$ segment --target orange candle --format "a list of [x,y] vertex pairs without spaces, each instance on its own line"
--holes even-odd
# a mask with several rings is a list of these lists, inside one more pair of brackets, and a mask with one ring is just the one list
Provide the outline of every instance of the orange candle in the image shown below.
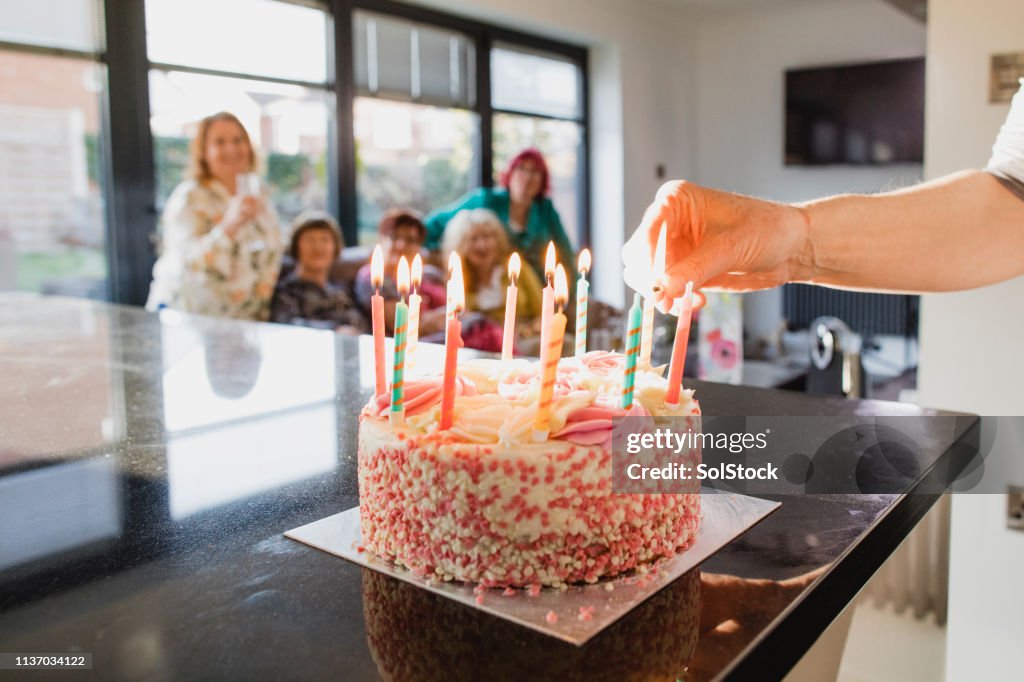
[[554,312],[554,280],[556,264],[556,251],[552,240],[547,249],[545,263],[545,274],[546,284],[542,293],[542,308],[539,355],[543,357],[544,350],[547,346],[548,334],[551,327],[551,319]]
[[457,254],[453,253],[449,260],[450,276],[448,283],[447,318],[445,344],[445,363],[443,379],[441,408],[439,430],[447,430],[452,426],[456,385],[458,349],[463,345],[461,334],[461,323],[458,317],[465,305],[465,296],[461,262]]
[[420,254],[416,254],[411,264],[411,282],[412,292],[409,298],[409,319],[408,323],[406,359],[406,370],[411,371],[415,364],[418,341],[418,332],[421,302],[422,298],[418,293],[422,278],[422,258]]
[[551,325],[548,336],[548,344],[542,347],[541,353],[542,359],[541,385],[537,411],[533,431],[533,440],[539,442],[547,440],[550,428],[550,416],[558,365],[561,355],[567,319],[563,311],[568,298],[568,287],[567,278],[564,268],[558,264],[555,277],[555,297],[557,301],[558,310],[552,314]]
[[508,270],[509,284],[507,288],[502,347],[502,360],[508,360],[512,358],[513,352],[516,317],[517,295],[517,282],[521,267],[521,260],[518,253],[513,252],[509,259]]
[[377,395],[385,393],[387,389],[386,383],[385,356],[385,334],[384,301],[379,292],[383,282],[383,255],[381,246],[379,244],[374,248],[371,260],[371,280],[375,289],[375,293],[371,298],[372,328],[374,347],[375,377],[375,391]]
[[665,405],[673,410],[678,407],[690,330],[693,305],[693,282],[688,282],[682,301],[682,306],[678,316],[668,379],[668,387],[665,397]]

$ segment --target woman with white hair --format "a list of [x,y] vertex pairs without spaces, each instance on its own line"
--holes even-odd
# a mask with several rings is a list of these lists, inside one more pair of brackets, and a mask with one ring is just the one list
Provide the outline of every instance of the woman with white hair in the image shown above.
[[[457,252],[463,260],[466,291],[466,310],[483,314],[489,320],[498,325],[498,337],[504,318],[506,290],[509,283],[508,266],[511,249],[505,228],[496,214],[488,209],[477,208],[462,210],[449,221],[443,236],[442,248],[446,259],[450,253]],[[530,265],[524,261],[517,282],[517,326],[530,326],[541,313],[542,289],[539,277]]]

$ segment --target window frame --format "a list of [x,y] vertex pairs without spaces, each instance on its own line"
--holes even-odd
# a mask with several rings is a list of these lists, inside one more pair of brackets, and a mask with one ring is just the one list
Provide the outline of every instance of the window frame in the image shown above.
[[[579,247],[589,246],[591,239],[589,207],[590,183],[590,163],[588,53],[587,48],[418,6],[410,5],[392,0],[331,0],[336,27],[335,74],[347,74],[347,93],[342,93],[341,79],[337,79],[339,156],[338,195],[353,198],[339,208],[346,244],[358,244],[357,224],[355,151],[353,109],[355,93],[354,74],[354,28],[352,18],[355,11],[362,10],[463,33],[475,43],[475,104],[469,110],[478,114],[480,147],[476,162],[476,180],[479,187],[493,187],[493,121],[495,114],[507,114],[551,120],[570,121],[580,125],[581,131],[577,167],[580,189],[577,195],[578,235]],[[544,52],[562,57],[580,69],[578,92],[581,109],[579,117],[562,117],[493,107],[491,97],[491,49],[497,43]],[[349,49],[336,49],[347,44]]]
[[[475,43],[474,112],[478,115],[480,148],[476,161],[476,182],[481,187],[493,187],[493,115],[502,113],[574,121],[582,127],[578,158],[578,236],[581,247],[590,244],[590,131],[588,51],[585,47],[394,0],[276,0],[326,11],[327,25],[327,78],[324,84],[152,62],[148,56],[145,3],[140,0],[103,0],[101,4],[104,43],[97,52],[2,41],[4,49],[94,60],[106,67],[106,91],[100,102],[104,145],[101,157],[104,180],[108,290],[111,302],[141,305],[147,300],[156,253],[155,238],[158,215],[153,134],[150,127],[149,70],[172,70],[300,85],[333,93],[333,106],[328,115],[328,188],[327,210],[340,219],[347,245],[357,245],[355,141],[353,104],[356,96],[353,47],[353,14],[360,9],[463,33]],[[490,51],[495,42],[546,52],[568,59],[580,69],[581,118],[565,118],[492,108]]]

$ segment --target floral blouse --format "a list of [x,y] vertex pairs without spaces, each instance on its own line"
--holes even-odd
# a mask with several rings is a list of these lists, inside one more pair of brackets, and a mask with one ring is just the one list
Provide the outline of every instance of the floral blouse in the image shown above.
[[183,311],[217,316],[259,320],[268,320],[270,303],[278,276],[283,248],[279,219],[266,190],[262,190],[265,207],[254,219],[240,229],[233,239],[219,226],[232,196],[223,185],[215,181],[204,184],[189,180],[179,184],[167,201],[161,220],[161,255],[155,265],[147,309],[155,310],[165,306]]

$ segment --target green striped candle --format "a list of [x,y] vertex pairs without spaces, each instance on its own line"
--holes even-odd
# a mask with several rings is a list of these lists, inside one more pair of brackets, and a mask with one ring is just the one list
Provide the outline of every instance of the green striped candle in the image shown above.
[[400,260],[398,268],[397,284],[401,300],[396,305],[394,323],[394,358],[392,380],[392,392],[389,419],[391,423],[399,425],[404,423],[405,410],[404,401],[404,378],[409,309],[405,297],[409,287],[409,267],[404,255]]
[[639,351],[640,334],[643,313],[641,305],[641,298],[639,294],[634,294],[633,306],[629,308],[626,339],[626,354],[621,405],[622,410],[632,408],[637,362]]

